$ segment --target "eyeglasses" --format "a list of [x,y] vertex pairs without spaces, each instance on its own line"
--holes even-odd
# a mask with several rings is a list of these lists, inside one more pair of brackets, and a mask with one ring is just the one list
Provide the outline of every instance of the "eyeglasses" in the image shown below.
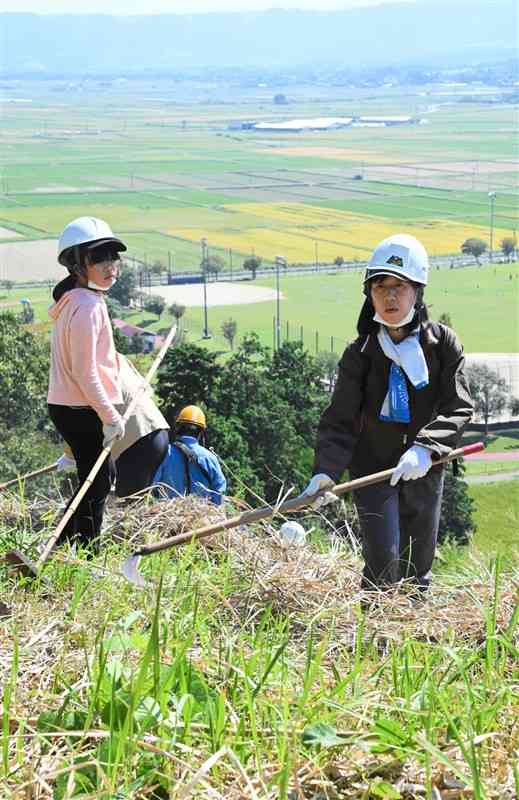
[[401,296],[405,294],[411,287],[412,284],[405,282],[394,285],[386,286],[382,284],[376,284],[372,286],[372,291],[378,296],[382,297],[388,295],[392,293]]
[[92,264],[100,264],[104,262],[108,262],[112,263],[121,261],[119,252],[112,246],[100,246],[100,247],[92,249],[90,253],[90,260]]

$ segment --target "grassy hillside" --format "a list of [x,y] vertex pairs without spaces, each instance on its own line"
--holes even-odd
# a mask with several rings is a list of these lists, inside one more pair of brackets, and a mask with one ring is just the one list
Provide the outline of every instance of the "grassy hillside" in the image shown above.
[[[305,548],[285,551],[274,535],[278,524],[221,535],[205,546],[195,545],[146,559],[142,567],[151,586],[138,592],[118,573],[123,559],[138,544],[198,525],[208,516],[201,505],[189,500],[163,506],[141,504],[127,512],[112,511],[110,530],[127,541],[106,542],[101,556],[90,561],[64,547],[46,571],[49,585],[16,583],[3,572],[2,599],[13,605],[13,617],[1,620],[3,707],[0,770],[6,797],[79,798],[254,798],[287,800],[297,798],[463,798],[512,800],[519,788],[519,774],[514,758],[517,713],[518,575],[474,558],[442,567],[427,601],[416,604],[404,591],[363,612],[358,588],[359,560],[345,543],[311,535]],[[5,552],[14,541],[34,554],[38,509],[32,508],[32,524],[23,505],[4,496],[0,513],[0,551]]]

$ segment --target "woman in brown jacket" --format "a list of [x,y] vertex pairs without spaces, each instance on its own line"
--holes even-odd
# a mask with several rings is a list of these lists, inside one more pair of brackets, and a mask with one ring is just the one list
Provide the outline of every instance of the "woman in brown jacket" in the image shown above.
[[435,458],[446,455],[459,444],[462,432],[472,416],[473,408],[464,374],[463,349],[452,329],[429,320],[423,298],[428,276],[428,256],[422,245],[412,236],[397,233],[377,245],[365,274],[364,285],[365,300],[358,321],[358,338],[347,347],[339,363],[338,379],[329,407],[325,410],[319,425],[314,465],[314,475],[304,492],[309,495],[324,491],[338,481],[347,467],[352,478],[397,466],[390,483],[377,484],[354,492],[354,499],[359,515],[365,564],[362,582],[363,589],[385,588],[407,578],[423,590],[429,586],[438,530],[443,487],[443,467],[434,465]]

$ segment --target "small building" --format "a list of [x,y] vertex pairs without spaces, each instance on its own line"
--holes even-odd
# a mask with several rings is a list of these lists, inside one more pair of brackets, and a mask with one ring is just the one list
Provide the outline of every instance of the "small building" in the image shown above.
[[252,130],[262,132],[280,132],[297,133],[305,131],[321,131],[334,130],[349,127],[354,119],[350,117],[326,117],[322,118],[312,118],[294,119],[282,122],[260,122],[253,125]]
[[362,125],[371,126],[377,125],[392,126],[417,123],[419,120],[413,116],[403,115],[379,115],[364,116],[364,115],[357,118],[356,122]]
[[113,319],[113,326],[119,330],[121,334],[131,341],[137,336],[142,342],[142,353],[149,353],[159,349],[163,343],[163,337],[139,327],[125,322],[119,319]]

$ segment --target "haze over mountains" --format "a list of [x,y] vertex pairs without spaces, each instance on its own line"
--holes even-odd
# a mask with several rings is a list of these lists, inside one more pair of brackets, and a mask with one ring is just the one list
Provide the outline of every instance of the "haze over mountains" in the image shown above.
[[516,52],[517,8],[514,0],[453,0],[449,3],[440,0],[434,4],[420,2],[357,8],[341,11],[304,11],[275,9],[263,12],[130,16],[126,17],[94,14],[46,15],[7,13],[0,15],[0,70],[3,75],[28,74],[71,74],[136,73],[144,70],[165,71],[187,70],[202,67],[271,67],[337,65],[352,68],[402,64],[427,64],[441,61],[456,64],[512,58]]

